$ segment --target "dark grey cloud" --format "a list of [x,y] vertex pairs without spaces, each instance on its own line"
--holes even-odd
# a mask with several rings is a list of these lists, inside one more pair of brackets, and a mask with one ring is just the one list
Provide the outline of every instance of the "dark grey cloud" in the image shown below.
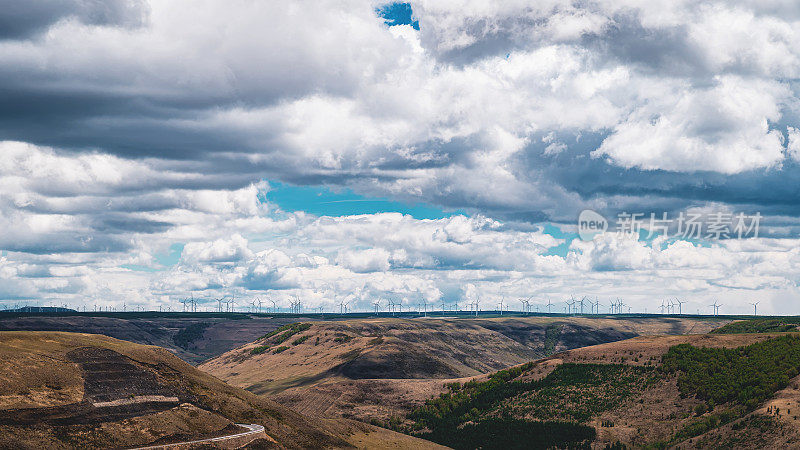
[[[143,183],[119,183],[109,186],[41,182],[31,188],[45,197],[97,196],[66,205],[34,200],[18,208],[32,212],[106,215],[91,223],[96,230],[112,234],[130,232],[157,233],[171,226],[167,221],[135,219],[123,213],[162,211],[181,206],[180,200],[159,193],[171,189],[237,189],[264,178],[303,184],[347,185],[367,195],[387,195],[407,201],[424,201],[449,209],[460,209],[515,221],[567,220],[582,207],[605,202],[609,211],[616,208],[659,209],[673,211],[707,202],[722,202],[749,210],[760,209],[773,215],[799,216],[797,164],[789,160],[781,168],[748,170],[730,176],[714,172],[680,172],[620,167],[607,159],[589,156],[614,130],[604,129],[557,130],[556,136],[565,143],[563,152],[547,155],[539,133],[530,135],[531,143],[511,159],[510,171],[525,190],[516,198],[498,189],[498,195],[479,195],[458,185],[470,183],[469,176],[479,176],[482,162],[474,156],[485,150],[486,123],[472,135],[375,145],[346,155],[334,155],[335,165],[324,167],[315,153],[327,142],[291,143],[285,137],[302,130],[302,116],[297,130],[286,130],[285,111],[246,127],[249,113],[264,114],[265,110],[315,96],[349,99],[369,115],[360,88],[383,77],[369,78],[366,68],[382,75],[398,65],[393,56],[374,57],[374,49],[347,48],[343,55],[325,56],[336,48],[320,47],[304,53],[293,42],[313,43],[312,38],[296,30],[274,35],[244,37],[243,44],[234,39],[184,55],[176,53],[173,58],[149,59],[162,48],[143,48],[137,56],[117,59],[107,48],[88,48],[85,62],[62,55],[45,45],[29,58],[0,66],[0,138],[52,146],[70,155],[90,151],[109,153],[189,176],[156,178]],[[594,2],[573,3],[574,10],[604,17],[609,21],[598,30],[554,41],[548,27],[560,26],[554,10],[508,16],[467,18],[456,31],[474,39],[470,44],[439,50],[441,35],[420,7],[421,44],[443,68],[463,69],[490,57],[531,50],[556,43],[591,54],[589,61],[600,69],[620,64],[634,74],[687,81],[688,86],[702,86],[717,74],[687,35],[687,26],[647,27],[639,11],[604,11]],[[137,27],[148,33],[148,6],[143,2],[50,1],[40,3],[16,1],[0,15],[0,24],[13,22],[17,28],[7,27],[6,40],[29,38],[66,17],[90,25]],[[470,175],[434,179],[421,190],[396,188],[415,171],[446,173],[450,168]],[[698,125],[691,132],[711,138],[737,127],[723,118]],[[455,111],[451,120],[469,122],[474,111]],[[724,70],[745,74],[758,72],[735,65]],[[395,111],[373,108],[389,121]],[[243,113],[224,121],[218,115],[231,111]],[[219,24],[208,24],[208,33],[217,37]]]
[[0,39],[19,39],[30,38],[46,30],[52,25],[61,20],[72,19],[91,25],[122,26],[126,27],[142,25],[147,20],[148,8],[147,3],[142,0],[48,0],[23,1],[13,0],[4,4],[0,11]]
[[128,238],[122,236],[118,237],[94,233],[70,233],[41,233],[34,235],[23,235],[17,234],[9,239],[3,239],[0,243],[0,247],[7,251],[42,255],[47,254],[84,253],[111,253],[128,251],[134,247]]

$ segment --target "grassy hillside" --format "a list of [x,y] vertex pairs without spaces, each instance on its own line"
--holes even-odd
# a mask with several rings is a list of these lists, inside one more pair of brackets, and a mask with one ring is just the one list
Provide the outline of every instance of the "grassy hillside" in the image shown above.
[[200,368],[231,383],[259,394],[266,394],[301,412],[318,415],[325,414],[366,420],[404,415],[427,398],[442,391],[442,380],[482,376],[504,368],[573,348],[620,340],[639,335],[698,333],[706,332],[728,321],[673,318],[498,317],[474,319],[402,319],[380,318],[327,322],[300,322],[310,328],[288,327],[204,363]]
[[236,431],[235,423],[257,423],[264,426],[267,436],[262,441],[275,448],[342,448],[362,446],[388,447],[400,445],[426,447],[429,443],[350,421],[309,419],[270,400],[228,385],[198,370],[161,348],[135,344],[97,335],[50,332],[0,332],[0,448],[99,448],[140,446],[181,441],[230,434]]
[[796,318],[772,318],[745,320],[733,322],[712,331],[712,333],[725,334],[752,333],[771,333],[797,331],[800,324],[800,320]]
[[[576,350],[495,373],[484,379],[448,384],[448,391],[430,399],[403,418],[397,417],[385,425],[456,448],[531,448],[603,446],[619,443],[634,447],[660,448],[689,445],[701,448],[747,448],[756,443],[755,448],[786,448],[800,444],[800,392],[796,377],[800,371],[800,335],[698,336],[641,338]],[[522,441],[514,439],[522,430],[540,430]]]
[[310,379],[340,376],[347,379],[393,379],[450,378],[481,375],[568,349],[621,340],[640,335],[706,332],[721,324],[720,322],[671,319],[533,318],[516,318],[484,319],[371,319],[330,322],[303,322],[268,333],[257,340],[204,363],[201,369],[258,393],[275,393],[305,383]]

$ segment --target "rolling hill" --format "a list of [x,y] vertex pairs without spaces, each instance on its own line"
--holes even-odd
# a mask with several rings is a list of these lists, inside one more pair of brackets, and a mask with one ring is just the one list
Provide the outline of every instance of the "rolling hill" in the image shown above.
[[298,319],[241,314],[207,313],[85,313],[63,314],[18,314],[0,313],[0,331],[55,331],[100,334],[131,342],[148,345],[155,345],[168,349],[186,361],[195,364],[247,343],[268,332]]
[[479,376],[569,349],[622,340],[641,335],[705,333],[729,321],[725,320],[702,320],[678,318],[497,317],[476,319],[458,318],[399,319],[383,318],[322,322],[306,322],[286,327],[201,364],[198,368],[254,393],[267,395],[304,414],[338,416],[368,420],[384,420],[403,415],[432,395],[436,395],[444,389],[442,380]]
[[387,425],[456,448],[546,448],[550,446],[609,448],[615,444],[638,448],[798,448],[800,439],[800,334],[709,334],[686,336],[650,336],[571,350],[483,377],[447,383],[447,391],[432,397],[408,414]]
[[263,448],[360,448],[435,447],[435,444],[361,423],[344,420],[310,419],[270,400],[228,385],[188,364],[162,348],[136,344],[98,335],[56,332],[0,332],[0,448],[119,448],[172,443],[232,434],[242,430],[237,424],[257,424],[265,426],[264,434],[253,444]]

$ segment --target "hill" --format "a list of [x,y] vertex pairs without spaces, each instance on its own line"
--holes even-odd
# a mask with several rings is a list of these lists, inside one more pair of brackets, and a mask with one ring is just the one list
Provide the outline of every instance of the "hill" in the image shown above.
[[794,334],[709,335],[644,337],[572,350],[464,382],[447,384],[448,391],[427,400],[425,404],[387,425],[457,448],[546,448],[550,446],[603,447],[619,443],[633,448],[796,448],[800,443],[800,336]]
[[0,448],[106,448],[131,447],[187,441],[237,433],[238,423],[263,425],[265,429],[257,444],[264,448],[349,448],[430,447],[434,444],[386,430],[346,420],[311,420],[275,402],[228,385],[200,371],[161,348],[135,344],[99,335],[53,332],[0,332]]
[[243,314],[189,313],[160,314],[156,313],[106,313],[42,314],[27,315],[3,313],[0,317],[0,331],[55,331],[100,334],[131,342],[148,345],[155,345],[168,349],[186,361],[196,364],[247,343],[272,330],[298,319]]
[[800,318],[794,317],[781,317],[777,318],[767,318],[744,320],[735,321],[712,331],[712,333],[725,334],[758,333],[771,333],[780,332],[797,331],[800,324]]
[[304,322],[276,332],[203,363],[200,368],[230,383],[258,394],[265,394],[305,414],[342,416],[367,420],[387,420],[392,416],[403,415],[426,398],[443,390],[442,380],[479,376],[572,348],[622,340],[641,335],[697,333],[707,332],[728,321],[651,317],[645,318],[585,317],[496,317],[473,319],[460,318],[408,319],[378,318],[329,322]]

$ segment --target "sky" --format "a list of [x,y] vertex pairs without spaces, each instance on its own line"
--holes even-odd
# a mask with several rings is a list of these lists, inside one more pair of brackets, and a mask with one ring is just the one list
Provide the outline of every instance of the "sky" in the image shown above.
[[[241,308],[258,297],[287,308],[296,295],[308,309],[337,310],[342,301],[364,311],[392,300],[416,309],[422,302],[462,307],[477,300],[482,310],[496,309],[501,300],[515,310],[529,297],[534,306],[586,296],[599,299],[603,313],[619,297],[635,311],[657,312],[662,300],[680,298],[685,312],[711,313],[710,303],[721,302],[720,313],[759,313],[800,315],[800,3],[787,0],[672,0],[502,1],[443,0],[396,3],[367,0],[260,2],[246,1],[12,0],[0,13],[0,293],[0,308],[40,304],[78,308],[177,309],[179,300],[193,295],[203,308],[216,308],[218,297],[235,296]],[[758,217],[758,234],[713,233],[710,220]],[[608,230],[584,241],[579,235],[578,216],[589,209],[607,221]],[[704,233],[681,236],[678,218],[703,217]],[[633,213],[645,221],[625,234],[624,218]],[[665,229],[649,222],[650,216],[673,219]]]

